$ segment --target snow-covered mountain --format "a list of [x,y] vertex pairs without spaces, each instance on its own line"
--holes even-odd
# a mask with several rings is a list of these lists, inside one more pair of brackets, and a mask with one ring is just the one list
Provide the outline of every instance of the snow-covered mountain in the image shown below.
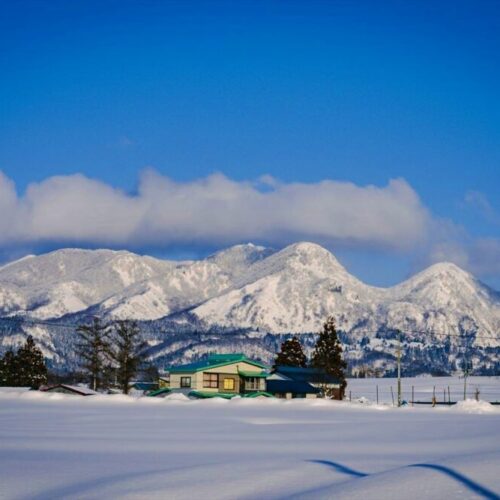
[[130,318],[144,320],[159,318],[202,302],[229,288],[242,271],[273,251],[250,244],[236,246],[200,261],[188,261],[182,262],[162,260],[138,255],[125,251],[65,249],[38,256],[26,257],[0,268],[0,315],[24,315],[40,319],[55,318],[93,308],[93,312],[117,318]]
[[[495,336],[500,329],[500,301],[497,294],[478,281],[471,275],[453,264],[447,263],[436,264],[399,285],[386,289],[368,286],[349,274],[329,252],[316,244],[300,243],[289,246],[250,268],[240,281],[239,285],[193,309],[192,313],[209,324],[215,324],[230,327],[247,327],[275,333],[288,332],[304,333],[318,331],[327,315],[331,314],[336,317],[339,328],[356,336],[373,335],[381,329],[399,329],[409,333],[446,333],[477,332],[482,335]],[[490,345],[486,338],[483,345]]]
[[193,314],[207,323],[231,327],[247,327],[275,333],[288,332],[313,332],[318,330],[328,315],[334,314],[342,328],[352,329],[360,317],[364,317],[372,311],[378,297],[384,294],[384,290],[365,285],[347,272],[331,253],[318,245],[307,243],[297,243],[275,253],[247,269],[241,276],[237,284],[225,293],[209,300],[192,310]]
[[[21,259],[0,268],[0,317],[19,317],[44,320],[80,321],[91,313],[111,318],[128,318],[143,321],[157,321],[150,345],[169,344],[166,352],[173,353],[169,333],[182,331],[184,336],[175,335],[176,346],[191,350],[191,357],[206,351],[216,339],[211,337],[204,340],[204,346],[193,349],[190,334],[195,332],[247,332],[245,339],[238,337],[238,346],[251,341],[258,352],[265,348],[254,339],[267,335],[317,332],[328,315],[333,315],[348,344],[346,348],[352,359],[377,358],[380,353],[392,351],[391,332],[403,330],[408,346],[417,344],[429,349],[446,342],[457,343],[458,335],[467,336],[469,343],[492,351],[494,363],[498,356],[500,321],[500,295],[455,265],[447,263],[436,264],[391,289],[368,286],[347,272],[330,252],[318,245],[310,243],[298,243],[277,251],[249,244],[235,246],[202,260],[178,262],[157,259],[124,251],[67,249]],[[46,340],[47,350],[56,349],[53,342],[58,330],[38,326],[35,333]],[[18,333],[11,330],[3,335],[3,346],[8,345]],[[237,340],[226,335],[223,340],[226,349]]]

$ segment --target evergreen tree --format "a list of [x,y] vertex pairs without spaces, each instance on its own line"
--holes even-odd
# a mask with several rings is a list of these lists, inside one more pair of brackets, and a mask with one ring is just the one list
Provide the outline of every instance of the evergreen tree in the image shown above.
[[0,361],[0,385],[13,387],[14,386],[19,386],[17,373],[18,369],[17,364],[17,357],[13,351],[9,349]]
[[17,385],[25,387],[29,387],[37,389],[42,385],[47,383],[47,376],[48,372],[42,352],[35,344],[33,337],[30,335],[23,346],[17,352],[15,363],[17,366]]
[[[328,318],[324,324],[323,329],[320,333],[313,352],[311,360],[311,366],[322,369],[325,373],[334,377],[340,381],[341,388],[340,393],[340,398],[343,399],[346,383],[344,371],[347,367],[347,363],[342,359],[342,347],[338,337],[333,316]],[[326,396],[333,396],[332,391],[327,388],[325,383],[324,391]]]
[[115,323],[114,328],[114,342],[115,348],[112,352],[112,359],[116,362],[117,366],[116,370],[118,383],[123,393],[128,394],[130,382],[136,375],[144,356],[145,343],[142,339],[141,333],[135,321],[122,320]]
[[282,343],[280,352],[277,355],[274,362],[274,369],[278,366],[282,366],[307,367],[307,359],[300,342],[296,336],[291,339],[289,339]]
[[90,325],[80,325],[76,330],[80,340],[76,347],[82,362],[82,369],[90,376],[92,389],[96,390],[102,387],[104,370],[109,363],[110,359],[110,339],[111,331],[109,325],[103,324],[99,318],[95,317]]
[[36,346],[32,336],[29,335],[24,345],[15,353],[11,350],[7,351],[0,361],[0,385],[5,386],[18,386],[29,387],[37,389],[42,385],[47,383],[47,377],[48,373],[44,358],[40,349]]

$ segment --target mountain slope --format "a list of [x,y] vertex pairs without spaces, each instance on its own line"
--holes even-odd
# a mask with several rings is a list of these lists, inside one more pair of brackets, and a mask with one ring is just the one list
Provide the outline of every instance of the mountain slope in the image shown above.
[[[190,359],[211,349],[247,346],[250,352],[274,352],[281,334],[301,333],[308,349],[315,338],[309,335],[319,330],[328,314],[336,318],[351,363],[390,366],[395,350],[395,330],[402,330],[409,363],[420,363],[422,367],[439,366],[446,371],[456,367],[467,336],[467,344],[483,349],[476,357],[484,367],[495,367],[499,362],[500,296],[457,266],[446,263],[436,264],[398,285],[385,289],[366,285],[347,272],[329,251],[313,243],[298,243],[277,251],[253,245],[238,245],[198,261],[171,262],[122,251],[65,249],[38,256],[30,256],[0,268],[0,318],[10,316],[50,320],[67,324],[79,324],[94,313],[107,318],[126,318],[139,320],[156,355],[176,358],[177,347]],[[23,335],[31,332],[42,342],[45,354],[64,364],[71,355],[75,328],[23,324],[0,328],[3,348],[22,341]]]
[[236,246],[213,255],[204,260],[182,262],[161,260],[124,251],[65,249],[38,256],[24,258],[0,268],[0,315],[21,314],[43,319],[60,317],[64,315],[80,312],[92,307],[95,313],[119,318],[156,319],[202,302],[233,286],[233,281],[248,267],[271,254],[272,250],[250,244]]
[[209,324],[217,324],[225,326],[257,328],[274,333],[285,332],[306,332],[317,331],[328,314],[336,314],[344,327],[352,327],[355,318],[368,313],[371,309],[372,302],[383,290],[367,286],[349,274],[328,251],[317,245],[309,243],[299,243],[290,246],[251,266],[241,278],[237,286],[226,293],[208,301],[193,310],[192,313]]
[[[249,327],[275,333],[289,332],[301,333],[318,331],[327,315],[334,315],[340,328],[355,337],[370,336],[382,329],[422,333],[464,333],[480,332],[484,335],[495,336],[500,328],[500,302],[495,294],[471,275],[452,264],[445,263],[435,265],[395,287],[384,289],[367,286],[349,274],[329,252],[317,245],[302,243],[291,246],[273,255],[248,271],[241,286],[208,301],[191,311],[199,319],[211,325],[216,324],[228,327]],[[492,343],[484,339],[484,346]]]
[[0,268],[0,309],[3,314],[28,314],[33,317],[42,318],[52,318],[80,311],[99,303],[117,294],[132,284],[164,274],[175,264],[149,257],[140,257],[127,251],[64,249],[43,255],[21,260]]

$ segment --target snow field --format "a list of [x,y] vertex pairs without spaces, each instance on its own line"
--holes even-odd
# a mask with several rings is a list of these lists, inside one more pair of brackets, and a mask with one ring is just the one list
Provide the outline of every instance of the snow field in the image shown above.
[[[464,379],[455,375],[455,377],[418,377],[401,379],[402,393],[402,399],[410,402],[412,398],[412,386],[415,400],[431,402],[435,387],[436,400],[439,402],[448,401],[448,387],[450,396],[452,402],[462,401],[464,397]],[[371,402],[377,402],[377,385],[378,387],[378,403],[392,404],[391,386],[394,397],[394,401],[397,402],[397,378],[367,378],[365,379],[348,379],[348,385],[346,391],[346,397],[354,401],[361,399]],[[500,402],[500,377],[469,376],[467,380],[467,399],[475,399],[476,391],[479,391],[479,399],[494,402]]]
[[220,399],[191,401],[178,395],[163,399],[104,396],[81,397],[33,392],[0,391],[0,498],[12,499],[105,498],[232,499],[325,498],[430,498],[500,498],[500,409],[482,402],[468,401],[454,407],[417,407],[393,408],[389,406],[318,400],[235,399],[230,401]]

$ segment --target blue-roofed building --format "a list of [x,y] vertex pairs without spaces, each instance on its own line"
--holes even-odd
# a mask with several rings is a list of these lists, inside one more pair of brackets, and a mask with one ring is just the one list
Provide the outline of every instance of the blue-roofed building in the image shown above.
[[267,392],[274,395],[275,397],[288,399],[295,398],[315,398],[321,396],[321,390],[304,381],[297,381],[289,379],[281,379],[270,377],[266,382],[267,388]]
[[333,393],[335,399],[341,399],[341,384],[339,380],[323,370],[316,368],[308,368],[285,366],[277,366],[267,378],[267,391],[277,397],[290,399],[293,398],[312,398],[321,397],[325,390],[327,389]]
[[234,354],[211,354],[205,359],[193,363],[167,368],[170,376],[170,389],[181,391],[202,397],[216,394],[228,397],[240,394],[247,394],[266,390],[266,378],[268,374],[268,367],[262,363],[248,358],[242,353]]

